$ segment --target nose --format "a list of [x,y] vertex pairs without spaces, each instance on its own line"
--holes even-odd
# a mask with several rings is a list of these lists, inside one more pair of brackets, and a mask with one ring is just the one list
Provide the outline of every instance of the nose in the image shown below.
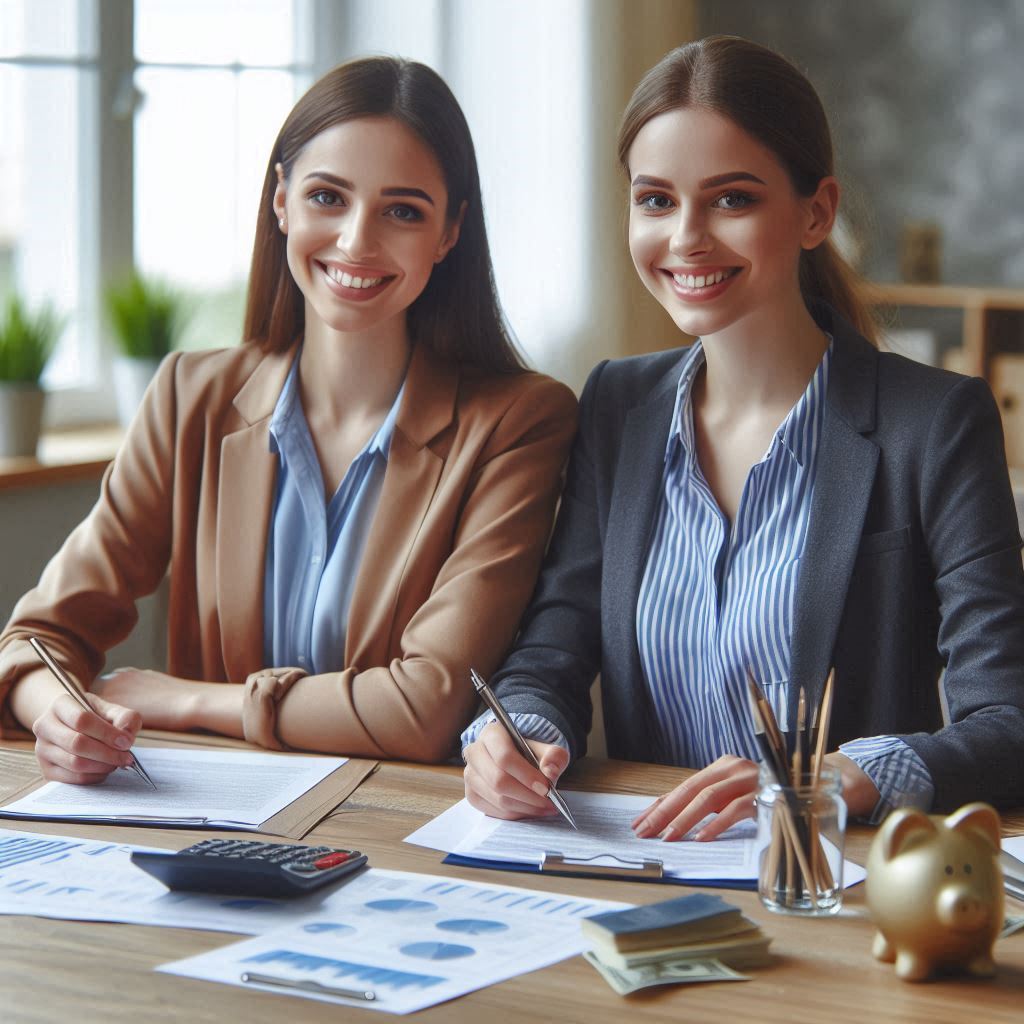
[[377,242],[375,230],[375,220],[370,210],[357,204],[350,207],[344,215],[335,245],[343,254],[355,262],[377,255]]
[[986,922],[989,916],[989,908],[985,901],[980,898],[980,894],[968,888],[957,886],[949,886],[944,889],[938,899],[938,917],[941,923],[956,931],[976,929]]
[[682,258],[709,252],[713,244],[709,234],[706,211],[694,204],[690,205],[681,204],[678,208],[673,232],[669,242],[669,249],[672,254]]

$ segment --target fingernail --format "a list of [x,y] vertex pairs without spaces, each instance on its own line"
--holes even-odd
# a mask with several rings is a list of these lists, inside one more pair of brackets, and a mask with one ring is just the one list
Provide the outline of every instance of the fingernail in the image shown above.
[[116,747],[122,750],[128,750],[131,746],[131,740],[127,737],[122,735],[117,737],[114,742]]
[[540,796],[546,797],[549,791],[549,787],[540,782],[536,782],[531,785],[532,790]]
[[633,826],[634,833],[641,838],[646,838],[645,834],[648,830],[648,822],[645,820],[638,823]]
[[699,842],[703,841],[707,838],[706,833],[703,829],[694,836],[694,840]]
[[677,830],[673,826],[669,826],[661,833],[661,839],[664,841],[672,841],[677,838],[678,834]]

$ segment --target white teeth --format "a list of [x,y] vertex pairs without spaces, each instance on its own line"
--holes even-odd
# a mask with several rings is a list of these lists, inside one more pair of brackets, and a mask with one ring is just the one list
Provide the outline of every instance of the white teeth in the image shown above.
[[347,287],[358,289],[365,289],[374,287],[382,282],[383,277],[354,277],[336,267],[325,265],[325,273],[335,282]]
[[710,274],[704,275],[697,275],[673,274],[674,279],[679,286],[692,289],[699,288],[710,287],[719,283],[728,277],[732,276],[733,270],[727,271],[716,271]]

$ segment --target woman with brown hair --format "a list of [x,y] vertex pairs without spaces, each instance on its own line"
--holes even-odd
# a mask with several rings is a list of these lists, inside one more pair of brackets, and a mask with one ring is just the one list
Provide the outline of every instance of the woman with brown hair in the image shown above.
[[[972,799],[1019,805],[1024,786],[1024,595],[1019,535],[997,409],[986,383],[878,352],[851,274],[828,241],[839,200],[827,120],[811,83],[780,55],[738,37],[712,37],[671,51],[640,83],[621,122],[619,156],[630,183],[629,245],[640,278],[684,333],[699,339],[689,348],[600,364],[581,397],[579,429],[552,546],[516,648],[494,680],[496,693],[536,747],[540,772],[519,757],[501,728],[482,719],[464,734],[467,796],[478,808],[502,818],[556,813],[544,794],[572,758],[585,752],[591,682],[600,670],[609,756],[700,769],[633,822],[638,836],[679,839],[710,814],[696,838],[709,839],[753,811],[758,753],[747,703],[747,672],[761,684],[779,720],[793,728],[800,689],[815,708],[830,668],[836,669],[830,755],[852,813],[876,818],[900,803],[946,811]],[[938,683],[941,669],[949,719],[944,723]]]
[[[475,703],[469,666],[495,668],[510,644],[536,578],[575,421],[575,398],[563,385],[524,369],[506,331],[495,295],[475,156],[467,124],[453,95],[436,73],[415,62],[375,57],[341,65],[314,85],[285,120],[269,162],[259,209],[243,345],[225,350],[172,355],[162,366],[102,486],[99,502],[17,606],[0,640],[0,686],[4,731],[32,727],[44,776],[76,784],[98,781],[128,761],[128,748],[139,727],[210,730],[274,747],[429,761],[447,758]],[[159,585],[169,566],[168,672],[124,668],[98,678],[106,650],[127,636],[136,620],[135,600]],[[60,692],[24,640],[38,634],[69,673],[90,690],[91,713]]]

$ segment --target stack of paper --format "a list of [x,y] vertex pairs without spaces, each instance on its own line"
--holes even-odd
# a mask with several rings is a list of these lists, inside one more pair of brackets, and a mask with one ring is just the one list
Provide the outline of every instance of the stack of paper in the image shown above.
[[770,940],[755,923],[744,917],[738,909],[715,895],[693,894],[662,902],[593,916],[581,923],[582,932],[592,947],[585,957],[621,995],[651,985],[685,981],[746,980],[734,970],[760,966],[767,961]]

